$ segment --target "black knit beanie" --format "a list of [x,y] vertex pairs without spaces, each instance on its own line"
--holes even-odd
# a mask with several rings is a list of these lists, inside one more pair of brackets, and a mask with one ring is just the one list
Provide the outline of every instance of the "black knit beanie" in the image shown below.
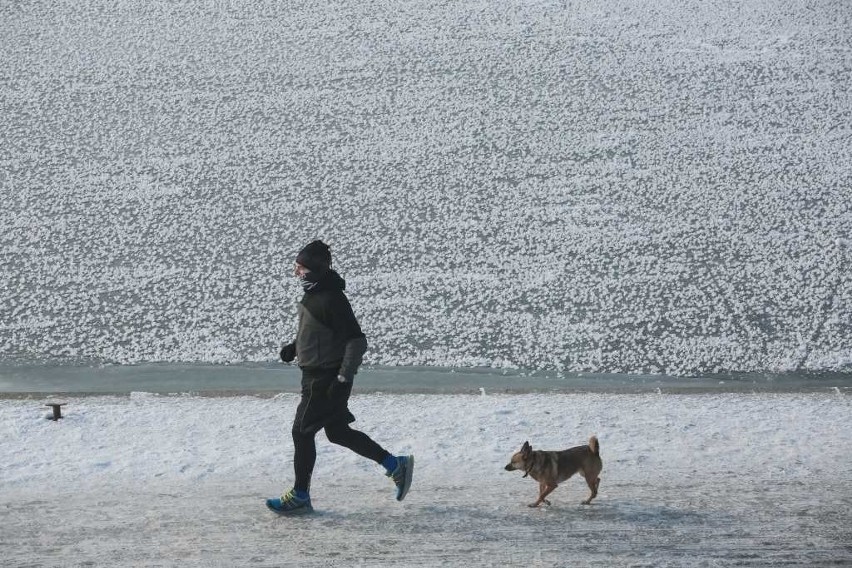
[[306,245],[298,254],[295,262],[303,266],[313,272],[322,273],[328,270],[331,265],[331,253],[328,245],[319,240],[314,240]]

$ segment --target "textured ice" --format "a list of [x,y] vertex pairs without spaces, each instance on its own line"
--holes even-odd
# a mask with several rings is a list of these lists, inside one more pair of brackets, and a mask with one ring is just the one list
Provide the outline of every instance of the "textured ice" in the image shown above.
[[623,1],[389,2],[127,1],[7,2],[0,5],[0,356],[6,361],[261,361],[274,358],[279,342],[292,335],[298,289],[287,275],[298,247],[316,236],[329,241],[371,345],[367,364],[473,366],[605,372],[821,371],[852,368],[852,212],[852,9],[847,2]]

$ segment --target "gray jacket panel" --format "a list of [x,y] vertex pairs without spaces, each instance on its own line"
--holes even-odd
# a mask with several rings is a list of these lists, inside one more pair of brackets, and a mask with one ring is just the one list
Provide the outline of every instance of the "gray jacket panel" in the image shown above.
[[300,367],[319,369],[334,369],[339,374],[350,380],[354,377],[367,349],[367,342],[364,336],[350,338],[348,339],[337,337],[332,329],[321,322],[316,318],[300,303],[298,307],[299,320],[296,344],[296,356]]

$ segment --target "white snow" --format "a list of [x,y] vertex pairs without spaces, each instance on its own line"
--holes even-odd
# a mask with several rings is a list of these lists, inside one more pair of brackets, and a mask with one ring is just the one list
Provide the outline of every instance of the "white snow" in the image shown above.
[[[47,421],[44,400],[0,400],[0,553],[4,566],[376,566],[655,566],[842,565],[852,563],[852,437],[852,402],[838,390],[826,393],[658,395],[654,394],[492,394],[485,390],[470,395],[356,394],[350,402],[359,427],[393,452],[416,454],[415,482],[405,502],[397,503],[380,467],[328,442],[320,433],[312,496],[318,513],[299,519],[278,518],[264,508],[263,499],[280,493],[292,483],[290,426],[297,396],[206,398],[135,393],[127,397],[67,397],[60,422]],[[553,507],[534,510],[525,507],[536,495],[536,483],[501,468],[526,439],[539,449],[561,449],[586,442],[591,434],[599,436],[604,464],[600,494],[590,507],[579,505],[588,490],[580,478],[569,479],[552,494]]]
[[329,241],[371,345],[368,364],[462,366],[604,372],[696,373],[848,370],[852,359],[852,276],[848,243],[852,235],[852,102],[852,11],[845,1],[615,0],[440,2],[435,0],[300,2],[220,0],[94,0],[83,2],[34,1],[0,4],[0,359],[13,361],[172,362],[267,361],[291,334],[297,289],[287,276],[298,248],[316,236]]

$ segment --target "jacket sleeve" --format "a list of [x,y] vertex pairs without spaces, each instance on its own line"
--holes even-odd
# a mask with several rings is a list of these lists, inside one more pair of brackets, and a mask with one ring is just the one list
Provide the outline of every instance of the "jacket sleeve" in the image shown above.
[[366,352],[367,346],[366,338],[363,334],[359,337],[354,337],[347,342],[342,363],[338,373],[343,376],[349,381],[353,381],[352,380],[362,362],[364,353]]
[[332,320],[332,327],[336,336],[347,339],[344,354],[339,373],[348,380],[352,380],[363,360],[363,356],[367,349],[367,341],[354,314],[350,303],[344,294],[340,294],[336,299],[333,309],[334,316]]

